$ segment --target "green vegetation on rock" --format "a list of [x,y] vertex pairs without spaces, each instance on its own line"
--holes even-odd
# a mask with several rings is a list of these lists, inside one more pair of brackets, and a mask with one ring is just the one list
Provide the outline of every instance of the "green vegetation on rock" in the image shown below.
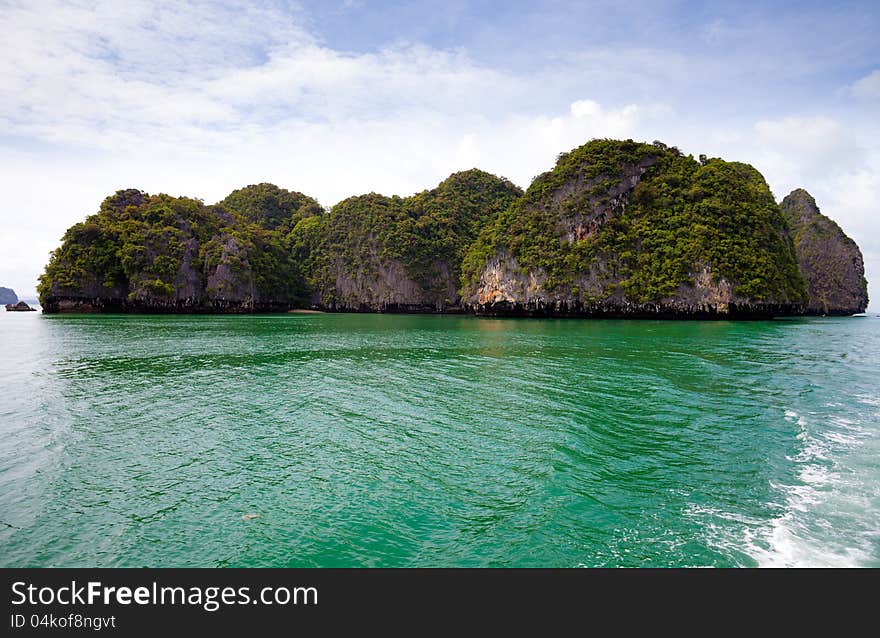
[[[273,228],[290,222],[275,216],[278,208],[273,206],[262,216],[258,204],[252,204],[244,213],[221,205],[207,206],[197,199],[149,194],[129,188],[104,200],[99,211],[66,231],[62,244],[52,255],[38,286],[41,303],[49,311],[60,309],[97,310],[192,311],[221,309],[246,310],[287,306],[301,301],[305,293],[302,275],[293,260],[285,235]],[[308,203],[291,210],[291,218],[299,216],[312,205]],[[248,188],[237,191],[238,202],[244,202]],[[275,189],[283,202],[288,192]],[[260,185],[260,189],[269,190],[269,185]]]
[[523,197],[489,224],[466,256],[463,269],[464,295],[475,300],[487,262],[508,259],[519,271],[541,276],[541,293],[552,298],[587,305],[613,300],[617,303],[660,303],[684,294],[704,270],[710,274],[712,283],[730,282],[735,299],[780,304],[804,301],[804,288],[782,216],[763,177],[752,166],[715,159],[698,161],[664,145],[597,139],[559,157],[555,169],[536,178]]
[[373,193],[349,198],[337,204],[322,219],[308,218],[297,223],[291,236],[291,242],[299,261],[305,265],[316,305],[338,308],[443,308],[457,303],[462,257],[481,228],[522,194],[521,190],[508,181],[478,170],[469,170],[452,175],[435,188],[406,198],[385,196]]
[[288,191],[268,183],[262,183],[235,190],[218,204],[230,210],[237,212],[249,221],[269,230],[277,230],[284,234],[289,233],[298,222],[304,218],[320,215],[323,211],[317,200],[298,192]]

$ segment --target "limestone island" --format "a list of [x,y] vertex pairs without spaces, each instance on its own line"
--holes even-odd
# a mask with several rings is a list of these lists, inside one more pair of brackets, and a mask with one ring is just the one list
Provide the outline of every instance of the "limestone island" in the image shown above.
[[36,311],[36,309],[31,307],[24,301],[20,301],[15,304],[6,304],[4,309],[8,312],[25,312]]
[[124,189],[104,200],[99,211],[69,229],[47,265],[38,287],[43,312],[241,313],[306,309],[343,312],[417,312],[560,317],[756,318],[799,315],[847,315],[865,312],[868,300],[862,253],[834,222],[820,213],[812,196],[799,188],[777,204],[763,176],[749,164],[688,155],[664,144],[596,139],[559,157],[554,168],[536,178],[525,192],[507,180],[475,169],[453,174],[434,188],[409,197],[368,194],[350,197],[325,211],[314,198],[264,183],[237,190],[215,205],[196,199]]

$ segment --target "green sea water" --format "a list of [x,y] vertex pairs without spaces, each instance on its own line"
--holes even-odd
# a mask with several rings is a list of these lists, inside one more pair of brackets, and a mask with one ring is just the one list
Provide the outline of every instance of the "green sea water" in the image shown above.
[[880,321],[877,317],[736,322],[527,320],[462,317],[321,314],[272,316],[45,316],[38,313],[0,313],[0,563],[4,566],[666,566],[880,565]]

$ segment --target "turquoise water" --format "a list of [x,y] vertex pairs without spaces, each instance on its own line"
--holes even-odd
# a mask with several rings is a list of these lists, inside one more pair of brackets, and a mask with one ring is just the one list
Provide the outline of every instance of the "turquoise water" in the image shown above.
[[0,312],[0,565],[15,566],[648,566],[880,565],[880,321],[877,317],[756,322],[687,322],[481,319],[468,317],[361,315],[212,316],[49,316]]

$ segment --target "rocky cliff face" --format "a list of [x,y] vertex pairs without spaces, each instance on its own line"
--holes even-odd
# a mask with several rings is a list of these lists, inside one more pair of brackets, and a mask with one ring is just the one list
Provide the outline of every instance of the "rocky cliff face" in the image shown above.
[[299,246],[298,259],[307,265],[314,307],[337,311],[422,312],[452,312],[460,310],[459,284],[462,257],[481,227],[521,195],[521,191],[508,181],[478,170],[471,170],[452,175],[434,189],[406,198],[382,196],[374,193],[350,198],[339,203],[320,219],[298,224],[292,233],[294,246]]
[[632,302],[620,291],[599,299],[604,289],[601,267],[586,273],[576,280],[580,290],[585,291],[589,297],[555,295],[547,288],[547,274],[519,267],[514,257],[502,255],[488,263],[482,273],[475,297],[471,297],[471,309],[477,314],[497,316],[568,317],[582,316],[648,318],[652,317],[681,318],[721,318],[728,317],[753,318],[776,315],[792,314],[792,308],[787,304],[759,303],[733,295],[733,285],[724,278],[714,278],[708,266],[692,274],[692,280],[679,285],[674,294],[655,302]]
[[14,304],[18,302],[18,298],[14,290],[10,288],[0,287],[0,305]]
[[832,220],[821,213],[813,197],[804,189],[796,189],[782,200],[781,209],[790,227],[800,271],[806,283],[808,298],[806,313],[817,315],[848,315],[865,312],[868,304],[867,283],[865,278],[863,257],[856,243]]
[[797,313],[806,296],[783,219],[762,176],[750,166],[714,159],[699,163],[664,145],[598,140],[562,155],[553,171],[537,177],[524,196],[493,221],[479,237],[465,259],[463,296],[468,307],[479,314],[515,314],[561,316],[753,317]]

